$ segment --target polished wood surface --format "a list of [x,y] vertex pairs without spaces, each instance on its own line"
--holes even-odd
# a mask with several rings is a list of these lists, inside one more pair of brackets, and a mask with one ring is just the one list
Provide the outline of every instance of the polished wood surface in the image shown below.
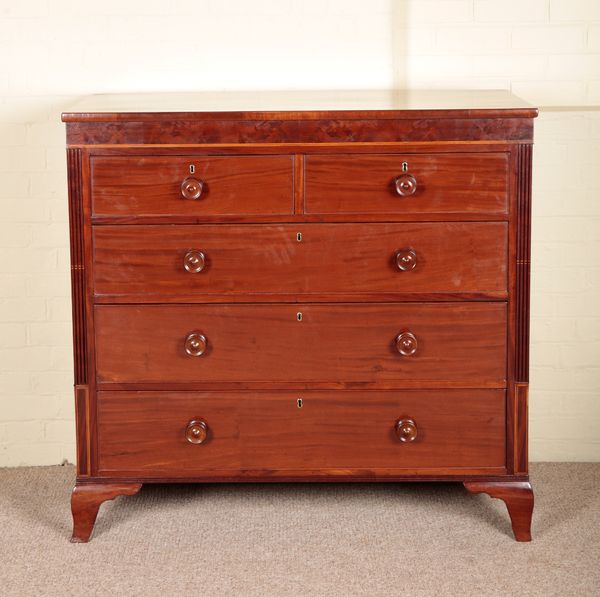
[[534,503],[534,494],[530,483],[526,481],[467,481],[463,483],[467,490],[472,493],[486,493],[493,498],[500,499],[504,501],[511,519],[513,532],[516,540],[523,542],[531,541],[531,526]]
[[[190,297],[248,295],[288,294],[292,296],[321,294],[382,293],[469,293],[507,297],[507,272],[508,228],[506,223],[492,223],[355,224],[207,226],[103,226],[94,228],[94,292],[97,297],[104,296],[116,301],[129,301],[133,295],[136,301],[189,301]],[[409,255],[410,267],[401,261]]]
[[[259,469],[268,469],[284,476],[290,470],[371,469],[378,474],[399,474],[405,469],[479,467],[499,468],[505,465],[504,429],[505,425],[504,390],[458,390],[424,391],[367,392],[306,392],[299,396],[296,392],[281,391],[265,393],[209,392],[188,393],[168,392],[100,392],[98,406],[100,450],[99,467],[102,474],[124,473],[144,476],[163,475],[185,476],[195,474],[210,476],[211,471]],[[186,431],[189,421],[200,419],[205,422],[211,431],[201,445],[190,443]],[[396,429],[398,420],[409,419],[419,425],[413,441],[399,441]],[[298,397],[302,397],[302,408],[298,407]]]
[[[405,380],[469,382],[473,384],[492,382],[503,384],[506,379],[506,305],[502,303],[466,303],[414,304],[190,305],[97,305],[95,311],[98,382],[138,382],[277,381],[282,383],[300,381],[315,383],[322,381],[401,382]],[[204,335],[207,345],[202,358],[195,358],[186,353],[187,339],[191,332]],[[404,357],[397,349],[397,335],[408,331],[418,339],[418,350]]]
[[477,117],[483,114],[506,118],[512,116],[531,118],[537,116],[537,109],[505,90],[426,90],[387,89],[383,90],[331,90],[257,91],[181,93],[101,94],[89,96],[81,99],[62,115],[63,122],[107,122],[116,120],[129,121],[171,119],[176,115],[186,118],[254,118],[260,120],[288,118],[329,118],[341,114],[391,118],[431,115],[441,118]]
[[[358,215],[372,212],[391,213],[398,212],[419,213],[426,219],[428,213],[468,213],[505,214],[508,210],[508,154],[481,153],[475,154],[398,154],[393,155],[372,155],[308,156],[306,160],[305,185],[305,211],[310,214],[349,213]],[[405,169],[415,181],[410,186],[402,173]],[[398,178],[408,187],[404,191]]]
[[[199,156],[191,154],[184,156],[152,157],[98,157],[91,160],[92,207],[94,216],[116,216],[123,214],[152,216],[157,215],[180,215],[291,214],[293,210],[293,160],[291,156]],[[194,177],[189,176],[193,169]]]
[[528,540],[533,498],[527,475],[528,348],[531,203],[531,147],[536,110],[505,93],[292,93],[95,98],[62,116],[67,125],[78,474],[73,500],[74,540],[88,540],[101,502],[119,495],[135,493],[143,482],[348,481],[454,480],[506,501],[518,540]]
[[86,543],[90,539],[100,506],[103,502],[114,499],[121,495],[135,495],[141,488],[141,483],[132,483],[120,482],[118,483],[94,483],[78,484],[74,487],[71,498],[71,507],[74,524],[71,542],[76,543]]

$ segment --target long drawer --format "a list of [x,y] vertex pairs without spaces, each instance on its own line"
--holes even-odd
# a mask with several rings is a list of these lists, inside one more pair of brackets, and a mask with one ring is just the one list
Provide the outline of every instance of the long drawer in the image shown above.
[[485,214],[491,216],[500,216],[508,214],[508,155],[504,153],[442,153],[436,154],[344,155],[311,155],[306,157],[305,186],[305,211],[309,214],[424,214]]
[[207,225],[187,226],[95,226],[93,233],[94,259],[94,288],[96,296],[135,297],[145,301],[156,301],[156,295],[182,301],[197,295],[261,295],[273,294],[444,292],[457,293],[507,293],[507,224],[503,222],[471,223],[246,225],[242,226]]
[[99,469],[101,473],[130,472],[150,477],[154,475],[183,476],[253,472],[320,471],[327,472],[362,469],[364,474],[377,473],[382,475],[418,469],[436,469],[458,467],[500,468],[505,466],[505,390],[387,391],[386,392],[304,392],[301,399],[297,393],[284,391],[264,393],[100,392],[98,398]]
[[465,303],[427,304],[319,304],[119,305],[96,305],[95,313],[97,376],[100,382],[153,382],[268,381],[288,382],[349,381],[381,382],[424,381],[466,381],[473,387],[487,387],[491,384],[504,384],[506,376],[506,340],[507,308],[505,303]]
[[91,158],[92,211],[94,216],[191,216],[272,215],[292,213],[293,173],[293,156],[189,156],[134,156],[128,157],[100,156]]

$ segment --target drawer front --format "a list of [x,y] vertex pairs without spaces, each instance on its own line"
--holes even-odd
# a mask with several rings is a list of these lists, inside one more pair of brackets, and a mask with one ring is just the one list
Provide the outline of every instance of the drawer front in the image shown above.
[[163,216],[168,215],[193,216],[274,215],[292,213],[293,197],[293,160],[291,156],[198,156],[191,155],[167,157],[91,157],[92,208],[94,216]]
[[138,472],[142,475],[188,476],[206,474],[242,475],[250,470],[272,474],[277,472],[314,470],[347,472],[358,468],[363,475],[376,470],[381,474],[420,469],[439,469],[445,467],[505,467],[505,390],[386,391],[388,392],[306,392],[302,394],[302,407],[298,408],[298,393],[282,391],[265,393],[99,392],[98,404],[99,468],[101,472]]
[[506,356],[506,303],[368,304],[176,305],[169,306],[141,305],[96,305],[95,312],[97,373],[99,382],[204,382],[208,381],[311,382],[327,381],[400,382],[408,380],[463,381],[471,387],[487,387],[491,384],[504,384]]
[[393,224],[334,224],[215,226],[103,226],[94,228],[94,274],[96,295],[144,295],[143,300],[152,301],[155,295],[174,297],[183,300],[192,295],[265,294],[450,292],[454,293],[485,292],[507,293],[507,224],[503,222],[489,223],[465,223]]
[[[463,153],[459,154],[427,154],[306,156],[305,201],[306,214],[386,214],[392,216],[407,214],[480,214],[500,216],[508,214],[508,158],[506,153]],[[403,163],[408,170],[403,173]]]

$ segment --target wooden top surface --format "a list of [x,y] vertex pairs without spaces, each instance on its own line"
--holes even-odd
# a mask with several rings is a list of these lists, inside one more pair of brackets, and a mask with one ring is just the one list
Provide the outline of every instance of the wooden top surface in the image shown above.
[[176,119],[191,120],[283,120],[340,118],[353,119],[376,118],[488,118],[500,117],[529,118],[537,117],[537,109],[507,91],[495,90],[346,90],[342,91],[268,91],[117,94],[94,95],[83,98],[61,116],[64,122],[96,122],[170,120]]

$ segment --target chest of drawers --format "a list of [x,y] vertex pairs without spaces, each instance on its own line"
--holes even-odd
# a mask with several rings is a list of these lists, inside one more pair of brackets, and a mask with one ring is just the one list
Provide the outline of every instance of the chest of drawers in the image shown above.
[[531,148],[535,110],[506,93],[342,92],[320,93],[95,97],[62,115],[67,127],[77,439],[77,481],[72,495],[73,541],[88,541],[101,503],[152,482],[349,481],[455,481],[505,501],[517,540],[529,540],[533,498],[527,470],[527,422]]

